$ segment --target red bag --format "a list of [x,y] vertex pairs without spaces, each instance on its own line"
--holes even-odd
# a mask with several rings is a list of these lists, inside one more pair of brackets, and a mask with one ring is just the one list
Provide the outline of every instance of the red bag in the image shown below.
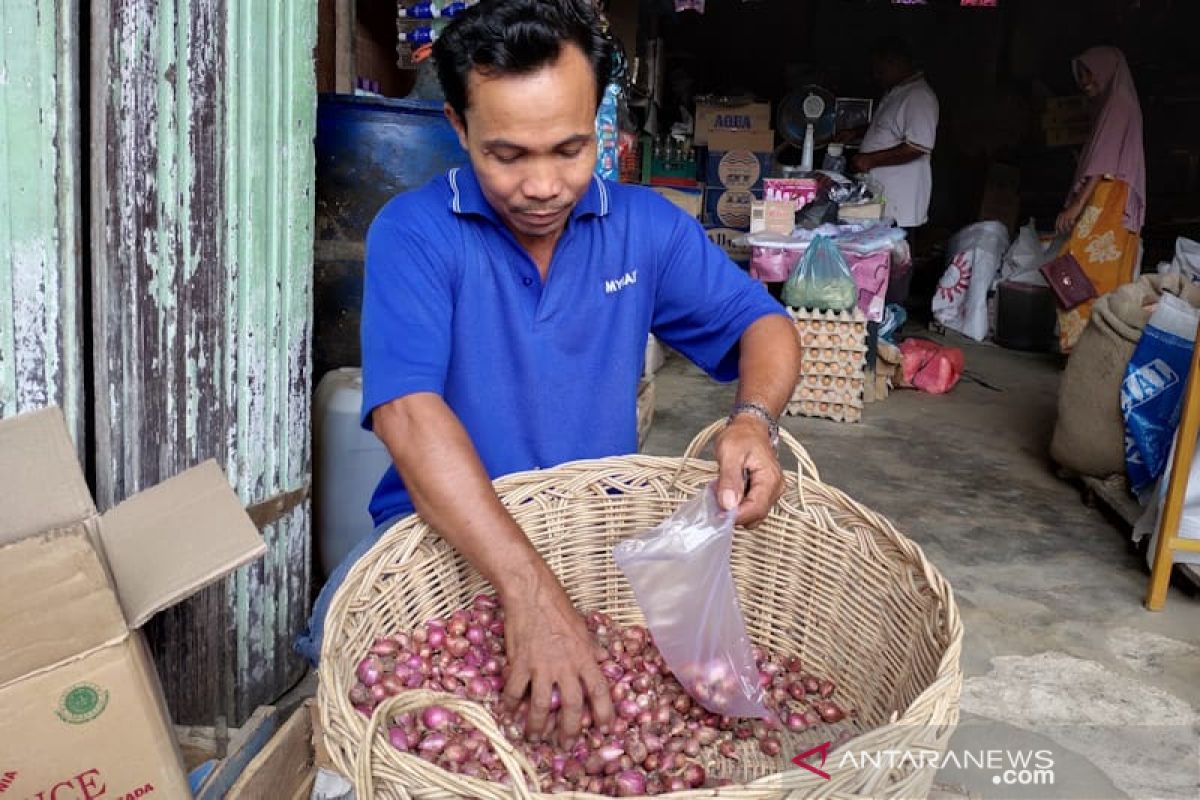
[[942,346],[930,341],[921,339],[906,339],[899,347],[903,357],[902,368],[902,384],[933,394],[943,394],[950,391],[956,385],[962,374],[965,364],[964,354],[961,349]]

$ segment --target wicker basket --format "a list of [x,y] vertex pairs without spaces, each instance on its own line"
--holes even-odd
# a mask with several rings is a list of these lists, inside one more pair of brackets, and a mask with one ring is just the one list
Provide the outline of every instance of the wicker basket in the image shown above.
[[[781,757],[767,758],[748,742],[739,764],[713,760],[709,774],[734,778],[738,786],[673,793],[670,798],[733,797],[745,800],[822,797],[918,798],[926,796],[934,778],[930,755],[943,753],[957,721],[962,676],[959,664],[962,628],[950,587],[914,544],[882,517],[821,482],[813,464],[798,443],[784,431],[783,439],[796,456],[799,470],[786,476],[786,493],[766,520],[752,532],[738,531],[732,554],[732,566],[750,636],[772,649],[799,656],[816,672],[836,679],[843,704],[856,708],[859,715],[836,726],[787,737]],[[359,798],[541,798],[532,766],[505,742],[482,706],[439,693],[413,690],[380,704],[370,721],[352,709],[347,696],[357,662],[377,636],[413,628],[429,618],[446,615],[489,587],[464,559],[414,515],[396,524],[353,568],[330,606],[320,664],[319,703],[327,746],[337,767],[355,780]],[[643,621],[631,591],[610,555],[615,542],[654,526],[716,477],[716,464],[695,459],[722,424],[716,422],[697,437],[683,458],[632,456],[571,463],[548,470],[510,475],[495,482],[499,496],[580,607],[605,611],[624,625]],[[393,750],[379,729],[391,715],[436,703],[455,709],[487,734],[513,779],[508,786],[452,774],[416,757]],[[824,766],[828,779],[792,765],[790,759],[839,733],[854,738],[831,753]],[[874,767],[844,755],[897,750],[916,754]]]

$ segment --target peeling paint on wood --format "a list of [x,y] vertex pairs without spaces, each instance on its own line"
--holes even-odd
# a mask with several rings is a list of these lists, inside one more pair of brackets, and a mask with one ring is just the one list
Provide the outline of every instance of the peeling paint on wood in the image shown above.
[[[311,56],[316,30],[316,5],[278,0],[229,4],[214,0],[108,0],[93,5],[93,136],[104,145],[94,150],[94,238],[98,245],[95,271],[97,498],[104,508],[205,458],[217,457],[247,507],[306,485],[310,461],[309,442],[313,141],[316,100]],[[181,724],[211,724],[218,714],[237,725],[259,704],[272,701],[299,678],[304,668],[290,648],[309,611],[309,505],[306,501],[263,530],[268,556],[151,621],[147,631],[172,712]]]
[[40,0],[22,3],[0,3],[0,418],[51,405],[61,405],[81,457],[85,446],[84,433],[82,351],[80,336],[81,287],[78,236],[80,201],[78,183],[80,117],[77,80],[78,8],[75,0]]

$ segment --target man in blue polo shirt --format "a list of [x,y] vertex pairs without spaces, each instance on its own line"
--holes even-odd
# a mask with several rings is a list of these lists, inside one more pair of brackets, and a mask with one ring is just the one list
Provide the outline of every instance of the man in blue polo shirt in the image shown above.
[[[449,25],[434,48],[448,113],[471,163],[387,203],[368,233],[362,325],[364,393],[362,422],[386,444],[394,461],[370,503],[378,534],[415,509],[493,585],[505,606],[509,675],[504,696],[510,704],[531,693],[530,731],[546,733],[551,691],[557,685],[562,698],[561,732],[577,732],[585,701],[601,723],[611,716],[610,692],[596,662],[602,657],[563,588],[496,497],[490,479],[509,473],[636,451],[636,392],[650,331],[719,380],[740,379],[737,402],[717,443],[719,501],[747,526],[763,519],[781,493],[782,477],[774,447],[778,415],[790,397],[799,369],[799,348],[791,321],[764,289],[731,263],[695,221],[651,191],[602,181],[593,174],[596,157],[594,119],[613,56],[590,0],[485,0]],[[300,647],[315,662],[328,600],[350,566],[373,543],[367,539],[334,574],[313,611],[313,632]]]

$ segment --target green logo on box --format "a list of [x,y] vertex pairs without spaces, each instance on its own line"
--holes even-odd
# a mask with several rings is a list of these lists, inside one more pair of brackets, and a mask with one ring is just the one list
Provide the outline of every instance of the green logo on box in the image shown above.
[[82,724],[97,718],[106,708],[109,698],[109,692],[91,683],[83,682],[70,687],[62,696],[56,713],[62,721],[72,724]]

